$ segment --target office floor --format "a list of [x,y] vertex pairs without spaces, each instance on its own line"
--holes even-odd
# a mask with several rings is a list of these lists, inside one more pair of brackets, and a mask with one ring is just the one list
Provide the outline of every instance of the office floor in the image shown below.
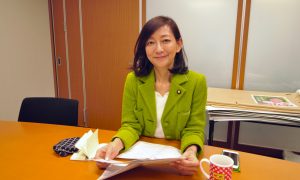
[[300,163],[300,155],[289,151],[284,151],[283,154],[284,159],[286,160]]

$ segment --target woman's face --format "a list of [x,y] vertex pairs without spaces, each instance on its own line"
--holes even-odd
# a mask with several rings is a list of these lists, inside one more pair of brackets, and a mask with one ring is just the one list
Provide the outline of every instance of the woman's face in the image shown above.
[[176,53],[180,51],[182,47],[182,41],[181,39],[177,41],[176,40],[169,26],[166,25],[161,27],[158,30],[153,33],[146,43],[146,47],[145,48],[147,57],[156,69],[172,69]]

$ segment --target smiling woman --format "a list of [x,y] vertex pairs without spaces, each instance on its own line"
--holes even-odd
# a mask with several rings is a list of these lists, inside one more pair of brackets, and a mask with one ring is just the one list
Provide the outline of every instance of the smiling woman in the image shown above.
[[146,53],[149,60],[153,65],[155,69],[172,69],[176,53],[177,53],[181,50],[182,46],[182,39],[176,40],[169,26],[165,25],[157,30],[149,39],[146,44]]
[[[205,116],[205,107],[207,95],[207,89],[205,77],[202,75],[188,70],[184,51],[182,38],[176,23],[171,18],[163,16],[159,16],[151,19],[145,24],[137,40],[135,47],[134,62],[132,68],[133,72],[129,73],[126,80],[123,94],[122,113],[122,126],[114,137],[111,143],[97,151],[96,158],[114,159],[122,150],[127,150],[139,139],[140,135],[159,138],[172,139],[181,140],[182,159],[170,165],[178,169],[179,174],[192,175],[198,171],[199,163],[197,156],[203,148],[204,138],[204,130],[206,121]],[[97,165],[101,168],[105,167],[107,164],[100,163]]]
[[161,16],[158,16],[148,21],[143,28],[137,40],[135,47],[135,52],[134,63],[132,68],[137,76],[144,76],[149,74],[152,69],[153,65],[150,61],[154,59],[152,57],[162,58],[166,56],[174,62],[170,68],[170,72],[173,73],[183,74],[187,72],[186,57],[185,52],[183,47],[182,38],[178,27],[176,23],[172,19]]

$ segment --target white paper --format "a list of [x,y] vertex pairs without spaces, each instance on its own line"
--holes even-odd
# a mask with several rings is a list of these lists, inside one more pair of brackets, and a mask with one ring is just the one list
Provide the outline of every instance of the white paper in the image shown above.
[[130,159],[160,159],[173,158],[177,158],[181,157],[181,155],[180,150],[174,147],[165,145],[150,143],[142,141],[138,141],[127,151],[117,156],[117,158]]
[[165,159],[151,159],[137,160],[133,160],[131,161],[127,164],[120,164],[116,163],[110,164],[100,177],[99,176],[98,180],[101,180],[109,178],[116,175],[127,171],[137,167],[140,166],[154,165],[165,164],[170,163],[181,159],[179,158],[169,158]]
[[71,160],[86,160],[87,159],[85,154],[81,151],[80,151],[76,153],[73,153],[73,154],[70,159]]
[[143,141],[139,141],[133,145],[129,150],[117,156],[117,158],[130,159],[134,159],[136,160],[129,161],[128,164],[121,164],[113,163],[115,164],[110,164],[100,177],[98,178],[99,180],[106,179],[108,178],[129,170],[139,166],[154,165],[163,164],[167,164],[181,159],[180,156],[181,158],[180,150],[174,147],[170,146],[163,145],[145,142]]
[[98,129],[96,129],[94,133],[87,139],[85,148],[86,156],[90,159],[94,158],[98,149],[98,143],[99,145],[98,138]]
[[99,159],[92,159],[90,160],[103,163],[114,164],[118,164],[120,166],[126,166],[129,164],[126,162],[119,161],[115,160],[111,160]]
[[106,179],[121,173],[137,167],[141,164],[135,163],[130,163],[132,164],[128,164],[125,166],[119,166],[115,164],[110,164],[103,173],[98,179],[99,180],[101,180]]
[[76,148],[81,149],[84,145],[86,141],[93,133],[90,129],[89,131],[82,136],[77,142],[75,145]]
[[[160,164],[165,164],[176,161],[176,160],[180,160],[181,155],[180,150],[174,147],[170,146],[151,143],[140,141],[136,142],[129,150],[116,157],[122,159],[127,159],[127,163],[125,162],[116,160],[94,159],[96,153],[98,149],[108,144],[105,143],[98,144],[98,129],[94,133],[90,130],[87,134],[86,132],[75,145],[79,150],[79,153],[75,153],[71,156],[71,160],[79,160],[96,161],[111,164],[107,168],[99,178],[100,179],[105,179],[121,173],[129,170],[139,166],[153,165]],[[129,162],[128,159],[134,159]]]
[[82,160],[93,159],[98,149],[98,129],[97,129],[93,132],[90,130],[81,137],[75,145],[75,147],[79,149],[79,151],[78,152],[73,154],[70,159],[73,160]]
[[208,111],[209,118],[210,120],[219,121],[232,121],[230,120],[237,121],[250,121],[248,120],[256,121],[273,122],[283,124],[290,124],[299,125],[300,121],[300,114],[290,113],[284,113],[268,111],[251,110],[239,109],[227,108],[223,108],[211,106],[206,106],[206,110]]

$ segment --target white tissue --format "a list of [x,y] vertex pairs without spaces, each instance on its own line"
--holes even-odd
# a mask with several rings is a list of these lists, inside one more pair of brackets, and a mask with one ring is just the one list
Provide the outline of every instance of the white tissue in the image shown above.
[[300,97],[300,90],[299,88],[296,92]]
[[96,151],[97,151],[99,142],[98,141],[98,129],[93,132],[91,130],[83,135],[75,145],[75,147],[79,149],[78,153],[74,153],[71,157],[71,160],[81,160],[92,159],[95,157]]

